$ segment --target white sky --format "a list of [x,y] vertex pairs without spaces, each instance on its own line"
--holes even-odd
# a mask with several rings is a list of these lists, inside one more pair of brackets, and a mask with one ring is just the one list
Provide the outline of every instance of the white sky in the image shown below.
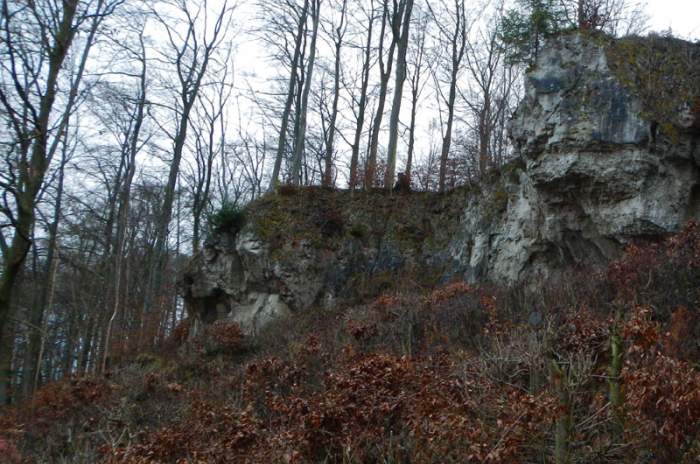
[[[658,32],[665,31],[670,29],[676,36],[687,39],[700,41],[700,0],[646,0],[646,11],[649,17],[649,30]],[[274,72],[269,66],[266,55],[266,51],[260,44],[256,38],[245,33],[240,34],[243,44],[238,48],[236,63],[237,84],[247,86],[246,80],[252,74],[258,78],[271,76]],[[249,23],[255,13],[254,2],[242,2],[242,8],[238,11],[243,14],[238,17],[244,24]]]
[[[674,35],[687,39],[700,40],[700,0],[646,0],[647,6],[646,10],[649,17],[649,26],[651,31],[664,31],[671,29]],[[237,55],[238,72],[243,74],[243,78],[250,73],[269,75],[272,70],[268,69],[268,63],[266,59],[266,51],[255,38],[243,32],[241,36],[244,43],[238,50]],[[239,12],[243,14],[237,18],[244,24],[249,23],[255,13],[254,2],[243,2]]]
[[[686,39],[700,41],[700,0],[640,0],[646,4],[646,12],[649,18],[649,31],[655,31],[659,32],[671,29],[674,35]],[[255,36],[244,31],[239,36],[242,42],[236,52],[236,86],[248,90],[250,85],[257,89],[260,81],[265,81],[275,74],[274,70],[270,65],[266,50]],[[255,1],[243,0],[238,13],[238,23],[243,26],[243,29],[253,21],[256,13]]]
[[[243,99],[238,101],[242,106],[244,112],[253,110],[252,105],[245,102],[245,97],[251,88],[262,91],[269,91],[269,79],[276,74],[274,67],[267,57],[268,52],[256,36],[243,31],[240,35],[241,43],[237,49],[236,64],[236,86],[241,92]],[[670,29],[675,36],[691,40],[700,40],[700,0],[640,0],[646,3],[646,12],[648,16],[648,31],[662,32]],[[243,25],[243,29],[253,23],[256,12],[255,1],[245,0],[242,4],[237,18],[239,25]],[[427,140],[426,133],[427,122],[419,123],[418,134],[419,140]],[[422,102],[421,106],[425,109],[425,105],[433,105],[432,100]],[[253,125],[260,124],[260,119],[250,120]],[[418,147],[419,152],[425,151],[425,147]],[[404,115],[401,121],[405,121],[408,116]],[[346,148],[342,141],[338,145]],[[404,105],[405,110],[409,105]],[[349,0],[354,2],[359,0]]]
[[[235,53],[234,66],[235,85],[239,98],[234,97],[231,102],[228,117],[234,124],[238,122],[238,111],[240,111],[243,125],[250,124],[248,129],[255,133],[264,127],[268,135],[275,132],[274,127],[268,122],[261,121],[260,113],[250,99],[252,88],[259,97],[264,98],[264,94],[272,90],[270,79],[277,74],[274,62],[270,61],[268,55],[269,51],[256,35],[249,29],[256,24],[258,11],[254,0],[240,0],[239,7],[233,18],[239,29],[238,40],[239,44]],[[674,35],[687,39],[700,41],[700,0],[640,0],[646,2],[646,10],[649,20],[649,30],[661,32],[671,29]],[[418,158],[429,148],[424,146],[433,134],[429,134],[429,126],[430,118],[422,118],[419,122],[417,137],[418,145],[417,154]],[[426,97],[421,103],[421,114],[436,114],[434,99]],[[347,151],[347,147],[343,140],[338,140],[338,149]],[[402,113],[402,122],[408,121],[408,115]],[[473,0],[473,5],[488,0]],[[212,0],[211,5],[217,4],[222,0]],[[342,111],[340,124],[343,125],[343,115],[347,113]],[[404,104],[403,110],[408,111],[409,105]],[[350,4],[361,0],[349,0]],[[376,79],[376,68],[372,74]],[[339,170],[343,171],[343,167],[339,165]],[[318,72],[314,78],[319,78]]]
[[650,17],[650,23],[651,29],[659,31],[671,28],[675,35],[696,40],[700,40],[700,0],[648,0],[648,6],[647,10]]

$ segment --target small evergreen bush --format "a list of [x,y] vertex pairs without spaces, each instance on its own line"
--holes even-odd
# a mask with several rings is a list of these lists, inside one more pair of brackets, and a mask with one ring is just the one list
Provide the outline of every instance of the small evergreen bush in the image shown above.
[[224,203],[220,209],[210,215],[208,219],[210,230],[213,232],[231,232],[235,233],[241,230],[245,223],[246,219],[245,212],[232,203]]
[[369,227],[366,225],[361,223],[353,224],[349,231],[350,235],[355,238],[363,240],[369,236],[370,232]]

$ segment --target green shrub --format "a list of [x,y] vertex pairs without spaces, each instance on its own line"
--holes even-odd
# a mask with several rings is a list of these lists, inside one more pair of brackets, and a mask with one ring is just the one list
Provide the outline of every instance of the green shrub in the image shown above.
[[352,237],[359,239],[364,239],[368,237],[370,232],[368,226],[364,224],[360,223],[356,223],[351,226],[349,233]]
[[136,364],[142,367],[154,367],[159,368],[163,366],[163,360],[157,356],[151,353],[140,353],[135,360],[135,364]]
[[235,233],[241,230],[245,223],[246,219],[245,212],[232,203],[224,203],[219,210],[211,214],[208,219],[210,229],[214,232],[231,232]]

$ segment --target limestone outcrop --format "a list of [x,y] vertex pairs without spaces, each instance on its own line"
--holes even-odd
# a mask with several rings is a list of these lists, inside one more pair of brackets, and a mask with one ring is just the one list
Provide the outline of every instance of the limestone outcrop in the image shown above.
[[189,263],[181,282],[181,288],[190,312],[198,323],[207,323],[224,318],[238,322],[247,333],[254,333],[271,321],[295,311],[316,305],[332,306],[339,300],[346,302],[358,301],[393,288],[400,279],[407,286],[432,286],[458,268],[448,249],[449,242],[461,229],[460,218],[467,193],[463,190],[443,196],[428,193],[392,194],[381,192],[364,192],[330,191],[318,188],[300,188],[283,194],[267,195],[249,207],[247,224],[236,233],[222,231],[212,235],[201,252]]
[[[470,259],[486,270],[486,276],[509,282],[516,282],[538,274],[546,275],[576,263],[587,264],[611,260],[631,239],[677,231],[686,221],[700,218],[700,133],[697,129],[699,113],[687,110],[698,102],[679,98],[665,122],[654,118],[665,116],[645,108],[654,104],[635,86],[625,82],[625,73],[614,68],[638,66],[638,63],[610,63],[627,44],[578,34],[569,34],[549,41],[526,78],[526,93],[511,122],[510,134],[516,153],[524,163],[524,170],[504,181],[509,194],[508,206],[497,224],[482,231],[473,219],[466,232],[477,237],[475,243],[490,242],[488,247],[476,247]],[[700,65],[700,47],[666,39],[659,39],[651,53],[661,53],[678,46],[689,48]],[[478,217],[477,210],[465,217]],[[693,81],[689,75],[682,78]]]
[[[400,286],[427,286],[452,279],[491,280],[509,284],[546,278],[574,266],[602,264],[616,257],[631,240],[677,232],[688,220],[700,220],[700,94],[694,87],[679,87],[670,77],[668,87],[650,93],[648,83],[634,77],[642,59],[635,44],[627,56],[628,42],[570,33],[550,40],[525,78],[525,95],[509,126],[516,159],[484,181],[444,195],[417,193],[405,195],[301,189],[291,193],[266,197],[250,206],[248,223],[238,234],[217,233],[191,264],[183,280],[183,291],[191,313],[202,323],[222,318],[236,319],[250,333],[274,319],[311,306],[346,301]],[[660,40],[648,48],[654,53],[683,48],[687,55],[700,64],[700,47],[671,39]],[[662,104],[652,100],[667,91]],[[682,77],[683,82],[694,80],[693,74]],[[673,85],[684,90],[675,95]]]

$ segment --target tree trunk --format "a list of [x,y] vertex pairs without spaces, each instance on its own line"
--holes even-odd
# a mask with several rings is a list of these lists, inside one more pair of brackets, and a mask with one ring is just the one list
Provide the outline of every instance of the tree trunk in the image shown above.
[[40,100],[39,112],[34,124],[34,138],[28,170],[20,171],[20,180],[25,187],[19,191],[17,201],[17,216],[14,236],[6,252],[0,286],[0,404],[5,404],[9,400],[5,386],[9,383],[11,374],[12,346],[14,335],[10,322],[13,316],[12,298],[14,288],[31,244],[30,234],[34,223],[35,200],[41,188],[48,167],[47,148],[49,132],[49,123],[57,91],[58,76],[77,29],[72,26],[76,13],[77,3],[63,0],[63,14],[56,32],[54,42],[50,51],[45,93]]
[[295,144],[295,150],[293,155],[292,180],[293,185],[302,185],[302,159],[305,147],[305,139],[307,124],[307,118],[308,100],[312,83],[312,79],[315,62],[317,37],[320,19],[320,8],[321,0],[312,0],[312,18],[313,24],[309,56],[300,109],[299,130]]
[[405,170],[405,175],[407,175],[410,179],[412,171],[413,156],[414,152],[415,142],[415,134],[416,124],[417,108],[418,92],[415,86],[412,95],[411,119],[409,129],[409,139],[407,159]]
[[95,321],[93,316],[88,315],[83,339],[83,343],[80,350],[80,354],[78,362],[78,373],[84,375],[88,373],[90,365],[91,354],[93,353],[93,345],[95,333]]
[[296,78],[301,52],[301,48],[303,41],[303,37],[304,27],[308,13],[308,0],[305,0],[303,9],[299,20],[297,32],[295,39],[295,48],[290,73],[287,96],[282,116],[276,156],[270,183],[269,190],[273,191],[278,183],[281,166],[286,150],[286,143],[287,133],[289,126],[289,121],[295,94]]
[[[380,86],[378,103],[371,132],[371,138],[369,152],[367,159],[364,180],[364,186],[366,190],[374,187],[376,173],[379,139],[386,101],[388,85],[393,65],[393,58],[396,45],[396,41],[393,36],[390,44],[388,57],[385,65],[382,57],[386,30],[389,15],[387,2],[385,1],[384,6],[382,24],[380,35],[379,57],[380,71]],[[394,25],[393,18],[390,27]]]
[[411,118],[409,128],[409,136],[407,158],[406,164],[404,172],[410,182],[412,175],[413,162],[415,147],[416,123],[418,104],[424,85],[421,80],[422,76],[425,54],[425,49],[427,34],[427,25],[426,16],[418,17],[418,34],[415,47],[416,53],[413,62],[413,72],[410,77],[411,81]]
[[[222,29],[228,25],[226,19],[229,12],[227,1],[224,1],[215,23],[211,38],[207,41],[206,36],[202,45],[201,56],[197,53],[191,58],[192,62],[188,63],[182,62],[197,45],[197,33],[195,24],[190,21],[188,32],[185,36],[185,41],[181,46],[175,47],[177,58],[174,64],[176,68],[181,85],[179,97],[182,109],[178,119],[177,130],[173,138],[173,157],[170,164],[168,179],[164,192],[164,196],[156,228],[156,240],[154,250],[155,257],[149,278],[150,284],[150,289],[146,291],[146,297],[144,303],[144,311],[149,312],[157,293],[161,290],[162,279],[167,263],[167,244],[181,162],[186,142],[191,113],[196,101],[213,55],[220,42],[219,37]],[[190,19],[187,3],[182,3],[181,7]],[[162,24],[168,28],[168,22],[160,18]]]
[[[41,322],[40,340],[39,347],[33,372],[33,375],[30,380],[32,384],[29,390],[33,392],[37,390],[39,386],[41,368],[45,350],[48,327],[48,320],[45,316]],[[55,291],[56,279],[60,257],[59,256],[59,249],[57,245],[54,251],[55,257],[52,261],[53,266],[49,271],[48,280],[49,278],[46,305],[47,310],[53,305],[53,300]],[[52,369],[49,367],[49,374]]]
[[358,104],[358,114],[352,149],[349,182],[349,187],[352,191],[357,187],[358,181],[357,177],[358,173],[360,142],[364,125],[367,102],[367,95],[371,65],[371,55],[374,18],[374,2],[371,0],[370,7],[371,9],[367,40],[364,51],[364,58],[362,72],[362,78],[360,98]]
[[441,193],[445,192],[446,186],[447,163],[451,146],[452,135],[454,116],[454,108],[456,97],[456,77],[453,70],[453,77],[451,81],[447,105],[448,107],[448,117],[441,151],[439,180],[439,190]]
[[492,126],[489,119],[490,119],[491,110],[490,95],[486,92],[484,100],[484,104],[479,116],[479,166],[480,174],[483,178],[487,172],[490,165],[489,147],[489,143],[491,139],[491,134]]
[[568,464],[570,461],[569,447],[572,428],[571,401],[566,372],[559,365],[555,359],[551,359],[550,366],[550,371],[551,379],[557,400],[557,405],[558,415],[555,426],[555,448],[554,452],[555,464]]
[[335,32],[335,56],[334,79],[334,93],[331,116],[329,123],[329,131],[326,146],[325,166],[322,185],[330,188],[333,184],[333,167],[334,141],[340,92],[341,57],[341,52],[344,30],[345,15],[347,4],[347,0],[343,1],[340,23]]
[[611,356],[608,375],[609,391],[609,396],[613,426],[613,439],[617,442],[622,436],[624,432],[623,413],[624,399],[620,381],[623,364],[623,358],[624,348],[620,331],[622,316],[620,309],[616,311],[610,338],[610,350]]
[[398,44],[397,70],[396,70],[394,94],[392,110],[390,118],[389,139],[387,159],[387,164],[385,173],[384,184],[385,189],[391,189],[394,183],[396,164],[400,113],[403,96],[403,87],[406,79],[407,71],[406,72],[407,65],[406,60],[408,45],[409,32],[413,6],[413,0],[406,0],[404,15],[401,26],[402,28],[401,35],[395,38]]
[[577,20],[579,29],[585,29],[587,25],[586,22],[585,14],[584,5],[585,0],[578,0],[577,5]]
[[49,236],[46,261],[46,268],[45,275],[47,276],[46,285],[43,289],[40,304],[35,307],[33,313],[30,317],[30,332],[27,349],[23,393],[26,397],[30,396],[36,387],[35,378],[40,366],[40,352],[44,335],[37,329],[43,326],[45,313],[50,310],[50,301],[54,292],[52,274],[55,275],[54,260],[57,249],[57,236],[62,207],[65,168],[68,158],[67,141],[64,137],[64,145],[58,173],[56,196],[52,220],[48,228]]
[[131,134],[126,134],[128,142],[126,147],[128,156],[125,178],[119,194],[120,202],[117,221],[116,240],[116,246],[114,252],[114,266],[112,275],[114,280],[112,312],[107,324],[103,354],[100,367],[101,372],[105,372],[109,353],[113,325],[119,311],[120,303],[121,282],[123,259],[130,207],[131,189],[136,169],[136,159],[139,149],[139,139],[145,113],[147,86],[146,82],[147,68],[143,38],[142,34],[140,38],[143,53],[140,77],[140,89],[139,96],[133,117],[134,124]]
[[68,327],[66,331],[66,342],[63,347],[62,370],[62,376],[66,377],[71,375],[73,370],[73,356],[75,341],[76,323],[76,319],[73,308],[70,308],[68,315]]
[[[455,17],[454,29],[450,38],[451,53],[450,70],[450,86],[448,98],[446,102],[448,113],[447,123],[443,139],[440,161],[439,182],[439,192],[444,192],[446,188],[447,164],[451,147],[454,118],[457,87],[457,82],[462,61],[465,53],[467,36],[467,26],[466,21],[465,6],[463,1],[455,1],[455,6],[454,19]],[[441,30],[446,35],[447,31]]]

